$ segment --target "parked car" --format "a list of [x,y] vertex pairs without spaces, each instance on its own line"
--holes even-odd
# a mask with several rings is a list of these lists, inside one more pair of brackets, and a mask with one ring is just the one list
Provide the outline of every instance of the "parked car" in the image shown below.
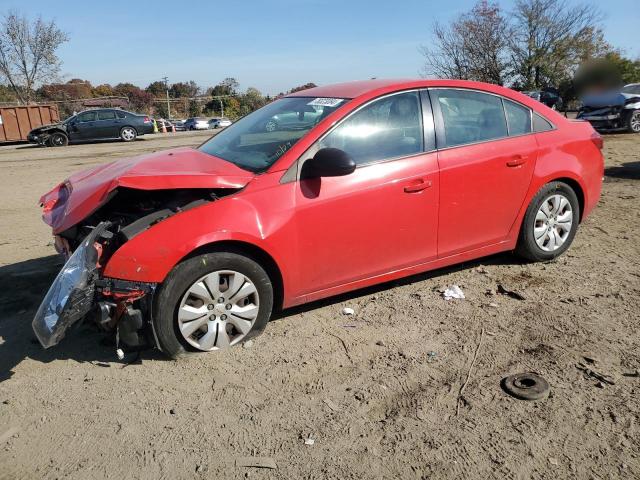
[[576,118],[585,120],[591,123],[595,129],[606,131],[614,131],[625,130],[632,133],[640,133],[640,83],[625,85],[620,91],[608,92],[597,94],[588,95],[581,99],[582,105]]
[[224,128],[229,126],[233,123],[227,118],[216,117],[209,120],[209,128],[217,129],[218,128]]
[[304,130],[314,126],[322,113],[322,109],[308,105],[299,111],[280,113],[265,121],[264,127],[265,131],[270,132],[278,130]]
[[186,130],[185,125],[185,120],[177,119],[172,119],[171,122],[174,126],[177,132],[178,131],[184,131]]
[[190,118],[185,121],[184,124],[186,130],[205,130],[209,128],[209,124],[207,118],[195,117],[194,118]]
[[[55,345],[73,323],[91,313],[104,328],[118,328],[119,340],[129,345],[152,344],[170,356],[225,349],[261,333],[273,311],[406,276],[505,251],[513,251],[529,261],[550,261],[568,250],[581,223],[599,202],[603,174],[602,137],[587,123],[570,120],[522,94],[492,84],[453,80],[423,80],[407,81],[369,80],[308,89],[291,94],[251,113],[196,148],[178,148],[97,166],[72,176],[41,197],[44,221],[52,227],[57,249],[69,257],[32,320],[35,333],[44,347]],[[311,106],[319,117],[305,128],[264,130],[270,119],[307,112]]]
[[153,124],[150,117],[117,109],[96,109],[82,112],[71,117],[62,122],[44,126],[31,130],[28,136],[29,142],[47,146],[64,146],[71,143],[110,139],[120,139],[127,142],[135,140],[138,136],[153,133]]
[[552,89],[537,91],[522,92],[536,100],[555,110],[561,110],[563,107],[563,101],[559,94],[558,90]]

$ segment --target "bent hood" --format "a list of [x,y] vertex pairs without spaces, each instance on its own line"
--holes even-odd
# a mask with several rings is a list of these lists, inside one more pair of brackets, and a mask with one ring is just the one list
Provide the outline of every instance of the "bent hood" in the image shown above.
[[607,92],[609,93],[594,94],[585,96],[582,100],[583,106],[591,108],[599,108],[620,106],[621,107],[628,103],[636,101],[640,101],[640,97],[636,94],[632,94],[616,92]]
[[99,166],[74,174],[62,184],[41,197],[40,201],[46,210],[43,216],[44,221],[53,227],[54,233],[62,232],[80,222],[109,200],[111,192],[120,187],[142,190],[185,189],[189,188],[198,189],[243,189],[256,175],[240,168],[229,162],[192,148],[178,148],[120,160]]

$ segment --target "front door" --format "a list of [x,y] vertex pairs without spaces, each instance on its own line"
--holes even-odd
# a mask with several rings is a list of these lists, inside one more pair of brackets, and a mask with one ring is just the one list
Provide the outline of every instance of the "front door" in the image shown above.
[[432,89],[431,93],[438,136],[440,179],[440,200],[438,254],[443,257],[497,243],[506,238],[522,205],[530,184],[537,156],[537,143],[531,132],[531,112],[528,108],[495,95],[460,89]]
[[296,295],[303,295],[386,273],[436,258],[439,186],[438,177],[437,155],[435,151],[425,152],[422,111],[419,92],[413,91],[388,96],[374,101],[351,115],[316,144],[305,157],[309,157],[320,148],[328,147],[339,148],[348,153],[358,165],[354,173],[345,176],[299,180],[295,192],[297,243],[299,249],[298,288]]
[[96,111],[88,111],[77,115],[73,122],[70,124],[69,135],[70,140],[77,141],[82,141],[96,138],[96,132],[97,128],[96,115]]

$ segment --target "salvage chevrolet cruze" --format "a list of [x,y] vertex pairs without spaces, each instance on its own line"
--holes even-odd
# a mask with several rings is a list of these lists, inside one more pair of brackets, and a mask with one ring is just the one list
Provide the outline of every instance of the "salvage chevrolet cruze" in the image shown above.
[[34,331],[45,348],[56,344],[74,322],[91,317],[103,330],[118,330],[117,339],[131,346],[154,345],[172,358],[191,351],[216,351],[242,342],[264,330],[272,311],[420,272],[504,251],[515,251],[527,260],[544,261],[557,257],[569,247],[582,220],[592,211],[600,195],[603,172],[602,139],[587,122],[569,120],[529,97],[498,86],[472,82],[439,80],[401,81],[372,80],[309,89],[281,98],[238,121],[197,148],[181,148],[113,162],[73,175],[41,198],[45,220],[53,229],[57,249],[68,257],[33,320]]

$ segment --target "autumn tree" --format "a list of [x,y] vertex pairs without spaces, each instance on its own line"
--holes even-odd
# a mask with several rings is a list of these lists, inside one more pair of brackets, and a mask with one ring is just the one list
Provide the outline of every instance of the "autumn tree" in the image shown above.
[[490,3],[486,0],[482,0],[474,6],[472,10],[457,17],[450,25],[433,24],[434,45],[420,47],[425,58],[424,74],[440,77],[482,81],[502,85],[506,81],[509,67],[508,63],[507,44],[509,40],[511,27],[504,17],[497,3]]
[[166,96],[166,84],[162,81],[154,81],[145,88],[145,91],[157,98]]
[[191,98],[197,96],[200,90],[199,86],[197,85],[195,81],[192,80],[187,82],[179,82],[172,84],[169,90],[169,93],[172,98],[184,98],[182,97]]
[[61,63],[56,52],[61,45],[68,40],[66,33],[59,29],[54,21],[48,22],[39,17],[33,22],[15,12],[10,12],[4,16],[0,25],[0,78],[4,79],[12,89],[17,98],[23,103],[28,103],[33,100],[35,90],[39,84],[54,82],[59,72]]

